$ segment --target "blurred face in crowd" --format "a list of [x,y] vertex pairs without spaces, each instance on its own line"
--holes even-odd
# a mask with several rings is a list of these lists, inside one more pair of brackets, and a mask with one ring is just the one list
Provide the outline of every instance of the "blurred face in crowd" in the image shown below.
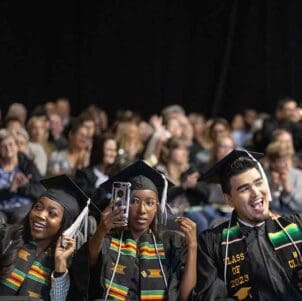
[[116,141],[112,139],[109,139],[105,142],[104,147],[104,158],[103,160],[105,164],[112,165],[115,161],[117,154],[117,145]]
[[56,103],[56,107],[57,111],[61,117],[63,119],[68,118],[70,115],[70,105],[68,100],[66,99],[58,99]]
[[20,152],[27,153],[28,151],[28,140],[22,135],[21,134],[17,134],[16,137],[18,149]]
[[95,131],[96,128],[95,123],[93,120],[85,120],[85,122],[84,120],[82,124],[87,130],[88,135],[91,139],[94,135]]
[[283,173],[288,171],[291,168],[292,164],[292,157],[289,155],[281,155],[277,157],[269,160],[269,163],[271,170],[279,173]]
[[62,120],[59,114],[54,113],[49,116],[49,127],[51,132],[54,137],[60,136],[62,133],[64,129]]
[[233,150],[235,146],[233,141],[231,137],[227,136],[221,138],[219,138],[216,143],[217,143],[215,149],[216,147],[216,160],[218,161],[222,159]]
[[134,123],[130,123],[128,129],[129,133],[128,131],[128,137],[131,141],[132,140],[140,139],[140,135],[138,126]]
[[166,126],[168,131],[171,133],[172,137],[179,138],[182,136],[182,130],[180,122],[174,116],[173,118],[169,118],[169,119]]
[[19,103],[13,103],[9,108],[6,117],[11,117],[19,119],[22,124],[24,124],[26,120],[27,116],[27,112],[26,108],[23,104]]
[[40,143],[44,141],[46,137],[46,125],[43,119],[41,118],[37,118],[36,120],[32,122],[28,130],[30,135],[31,141],[36,142],[40,142]]
[[233,117],[232,124],[232,129],[235,130],[240,130],[244,129],[244,120],[242,115],[241,114],[237,114]]
[[188,149],[187,145],[183,144],[181,144],[171,150],[171,159],[170,161],[175,163],[178,164],[187,164],[188,162],[188,158],[189,152],[188,154]]
[[36,202],[30,212],[29,219],[30,229],[31,235],[34,240],[47,240],[51,241],[57,234],[61,227],[64,212],[64,208],[57,202],[45,196],[43,196]]
[[17,159],[18,147],[15,140],[13,136],[8,136],[5,138],[1,140],[3,141],[0,141],[0,158],[4,160],[13,160]]
[[88,132],[86,128],[84,127],[80,127],[74,132],[69,134],[69,140],[72,144],[73,148],[80,150],[87,149],[89,145],[90,141],[90,137],[88,136]]
[[253,127],[257,119],[257,113],[256,111],[252,109],[249,109],[245,111],[244,115],[244,119],[245,123],[252,127]]
[[22,122],[16,119],[12,119],[14,120],[9,120],[6,124],[6,128],[9,130],[15,130],[23,128],[23,124],[21,123]]
[[286,131],[284,131],[280,133],[275,139],[275,141],[282,143],[286,144],[284,145],[288,145],[292,147],[293,147],[294,143],[293,145],[293,139],[292,135],[288,132]]
[[203,133],[206,126],[206,124],[204,118],[202,116],[198,116],[195,120],[191,122],[191,123],[193,127],[194,135],[197,137],[201,136]]
[[254,225],[265,220],[269,217],[269,210],[268,187],[265,183],[260,173],[256,168],[252,168],[247,170],[239,175],[232,176],[230,180],[231,188],[230,194],[225,194],[226,198],[228,202],[236,211],[238,215],[242,220],[246,222]]
[[129,227],[134,237],[134,238],[138,238],[144,232],[149,229],[157,212],[157,208],[158,198],[157,193],[151,190],[133,190],[131,194],[130,202],[129,215]]
[[287,101],[284,105],[281,111],[281,118],[284,119],[295,122],[296,121],[296,117],[298,108],[297,104],[295,100],[291,100],[293,101]]
[[53,102],[48,102],[46,103],[45,103],[44,107],[46,111],[47,116],[50,116],[51,114],[55,114],[56,110],[56,104]]
[[228,134],[229,132],[228,128],[222,123],[217,123],[213,126],[211,135],[214,140],[215,142],[215,140]]

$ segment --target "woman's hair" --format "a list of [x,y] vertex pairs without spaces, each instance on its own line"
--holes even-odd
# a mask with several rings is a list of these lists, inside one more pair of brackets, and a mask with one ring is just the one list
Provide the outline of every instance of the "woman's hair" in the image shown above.
[[16,129],[12,130],[13,136],[14,134],[14,136],[16,140],[18,136],[23,136],[28,143],[29,139],[29,135],[27,131],[23,128],[19,128],[21,129]]
[[177,148],[182,147],[188,147],[188,142],[182,138],[179,138],[173,137],[169,139],[166,144],[163,148],[160,157],[160,161],[165,164],[167,164],[169,161],[170,160],[172,151]]
[[282,157],[292,158],[294,154],[294,151],[293,146],[277,141],[269,144],[266,149],[265,154],[269,161],[274,161]]
[[9,137],[12,137],[16,142],[16,137],[14,135],[12,131],[8,130],[3,128],[4,129],[0,129],[0,142],[1,142],[5,139]]
[[111,134],[110,133],[106,133],[106,134],[94,136],[93,139],[92,147],[90,156],[89,167],[92,167],[101,163],[103,163],[104,155],[104,147],[107,141],[110,140],[114,140],[115,142],[115,137]]

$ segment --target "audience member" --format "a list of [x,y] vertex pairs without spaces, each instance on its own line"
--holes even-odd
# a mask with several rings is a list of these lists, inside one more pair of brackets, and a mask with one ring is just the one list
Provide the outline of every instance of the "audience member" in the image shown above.
[[282,214],[290,214],[302,212],[302,171],[293,167],[293,159],[294,151],[291,145],[280,142],[273,142],[267,146],[265,154],[268,164],[267,174],[269,179],[272,197],[272,201],[270,206],[273,211]]
[[87,129],[79,122],[75,121],[68,135],[68,145],[67,149],[59,151],[55,151],[52,153],[48,163],[48,174],[53,175],[58,175],[63,174],[74,175],[77,169],[85,168],[88,165],[89,151],[90,142]]
[[35,164],[24,154],[18,151],[17,143],[13,133],[5,129],[1,129],[0,132],[0,211],[7,215],[9,223],[19,223],[23,219],[30,209],[34,200],[41,195],[42,189],[41,185],[39,182],[41,176]]

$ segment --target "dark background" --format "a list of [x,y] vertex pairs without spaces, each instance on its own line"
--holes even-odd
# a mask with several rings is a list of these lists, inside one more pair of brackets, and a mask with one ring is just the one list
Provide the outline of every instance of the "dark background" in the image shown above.
[[202,111],[208,116],[221,115],[228,117],[248,106],[261,111],[272,112],[278,97],[290,95],[299,100],[302,94],[302,17],[302,1],[276,0],[191,0],[126,0],[100,0],[95,5],[83,0],[76,4],[62,2],[21,2],[2,0],[0,4],[0,92],[1,108],[4,112],[12,101],[24,102],[30,109],[42,102],[64,95],[71,99],[74,115],[91,103],[96,103],[113,115],[117,109],[128,108],[138,110],[146,117],[168,104],[179,103],[188,111]]

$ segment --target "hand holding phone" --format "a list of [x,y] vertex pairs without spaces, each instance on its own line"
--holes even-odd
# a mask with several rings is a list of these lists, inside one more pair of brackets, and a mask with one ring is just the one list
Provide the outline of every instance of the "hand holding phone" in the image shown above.
[[131,183],[127,182],[113,182],[112,192],[113,206],[113,210],[119,209],[123,209],[124,213],[121,220],[115,222],[115,224],[118,224],[122,226],[127,226],[128,222],[129,205],[130,199],[130,191]]

